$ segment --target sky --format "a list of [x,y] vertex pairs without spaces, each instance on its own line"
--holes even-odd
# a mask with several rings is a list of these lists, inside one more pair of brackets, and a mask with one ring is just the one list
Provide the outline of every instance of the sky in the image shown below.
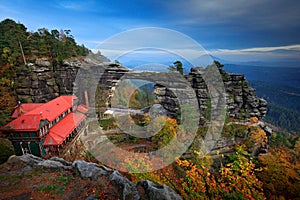
[[[300,61],[300,0],[294,0],[183,0],[164,1],[160,0],[142,1],[134,0],[130,1],[112,0],[51,0],[47,1],[27,0],[0,0],[0,21],[9,18],[24,24],[30,31],[35,31],[39,28],[56,29],[70,29],[77,42],[86,46],[91,49],[96,49],[116,35],[132,29],[139,30],[144,27],[156,27],[169,30],[176,35],[176,32],[188,37],[200,44],[207,53],[226,61],[272,61],[284,60]],[[114,48],[121,48],[122,45],[129,46],[134,43],[143,47],[146,37],[137,37],[124,42],[115,44]],[[182,44],[181,50],[197,53],[194,49],[190,49],[185,43],[185,39],[177,41],[166,37],[166,42]],[[176,48],[172,45],[166,44],[168,48]]]

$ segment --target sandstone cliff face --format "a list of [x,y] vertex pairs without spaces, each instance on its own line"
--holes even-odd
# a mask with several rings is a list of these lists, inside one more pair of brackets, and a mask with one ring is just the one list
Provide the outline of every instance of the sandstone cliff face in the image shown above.
[[[94,105],[95,94],[91,94],[96,90],[91,87],[96,87],[95,82],[105,85],[105,89],[110,90],[125,74],[130,78],[141,78],[149,76],[147,80],[156,79],[159,74],[155,73],[146,76],[141,72],[132,71],[127,68],[117,64],[106,62],[95,64],[88,61],[80,61],[77,59],[72,59],[67,61],[63,61],[61,64],[57,65],[46,60],[38,60],[33,64],[29,64],[25,70],[19,71],[15,80],[16,88],[16,93],[19,99],[24,102],[45,102],[61,95],[69,95],[74,93],[79,97],[80,101],[84,102],[84,90],[88,90],[90,105]],[[226,93],[226,100],[227,110],[229,117],[238,118],[258,117],[260,119],[264,117],[266,113],[267,102],[263,99],[257,97],[254,90],[245,79],[244,75],[240,74],[230,74],[220,69]],[[178,114],[179,106],[179,100],[172,90],[180,93],[189,91],[185,90],[182,81],[176,78],[168,77],[160,77],[155,87],[155,93],[159,101],[169,113],[170,116],[174,117]],[[204,68],[197,67],[191,69],[191,72],[184,76],[195,92],[200,113],[200,124],[206,121],[209,117],[209,113],[211,108],[209,92],[206,84],[203,78]],[[184,103],[189,103],[189,97],[194,98],[193,94],[185,94],[186,98]]]
[[[222,77],[225,91],[226,107],[229,117],[243,119],[252,117],[256,117],[260,119],[264,117],[267,111],[267,102],[263,99],[257,97],[255,93],[255,89],[250,86],[242,74],[231,74],[224,71],[220,69],[220,73]],[[192,68],[190,73],[184,77],[189,81],[191,86],[194,90],[197,96],[200,114],[200,124],[202,124],[209,119],[210,115],[211,106],[209,93],[206,82],[203,77],[203,73],[205,73],[205,69],[200,67]],[[161,85],[156,85],[155,92],[160,102],[166,110],[168,110],[171,116],[176,116],[178,109],[178,101],[176,96],[172,92],[172,88],[167,88]]]
[[82,62],[76,59],[68,61],[65,61],[58,65],[49,62],[48,60],[39,59],[35,61],[35,64],[29,64],[25,67],[18,71],[15,80],[17,98],[23,102],[46,102],[52,99],[61,95],[68,95],[72,94],[73,90],[73,83],[75,79],[78,70]]
[[[40,59],[36,60],[34,64],[33,63],[29,64],[18,71],[14,82],[16,89],[17,98],[24,102],[46,102],[58,96],[65,95],[70,95],[74,93],[79,96],[80,100],[84,101],[84,90],[90,91],[90,86],[96,86],[93,82],[98,82],[101,84],[106,85],[106,89],[110,89],[123,75],[129,71],[129,69],[120,65],[108,62],[104,62],[95,64],[91,61],[87,59],[83,61],[81,61],[75,58],[73,59],[66,60],[59,64],[51,63],[47,60]],[[77,85],[76,83],[84,84],[82,85]],[[91,97],[89,101],[93,101]]]

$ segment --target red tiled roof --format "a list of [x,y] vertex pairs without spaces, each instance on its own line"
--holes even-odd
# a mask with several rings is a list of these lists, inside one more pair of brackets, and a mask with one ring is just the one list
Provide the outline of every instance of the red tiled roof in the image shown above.
[[83,113],[83,114],[87,114],[88,113],[88,109],[85,105],[81,104],[77,107],[77,111]]
[[[26,103],[21,105],[22,113],[23,114],[24,114],[34,109],[39,107],[40,106],[44,104],[42,103]],[[11,117],[13,119],[15,119],[19,117],[19,111],[17,106],[16,106],[14,111]]]
[[44,142],[43,146],[53,146],[61,144],[65,139],[65,138],[59,135],[51,134],[52,135],[48,134],[46,137],[45,141]]
[[61,96],[48,102],[43,104],[32,110],[22,115],[16,119],[7,124],[4,128],[7,129],[13,129],[19,131],[34,131],[38,130],[41,118],[42,119],[46,119],[50,122],[54,121],[59,116],[70,108],[71,108],[73,103],[73,99],[74,99],[78,98],[74,96]]
[[51,146],[60,145],[71,133],[86,117],[84,114],[78,113],[70,113],[64,118],[51,128],[50,133],[47,135],[43,145],[46,146]]
[[74,96],[61,96],[52,100],[33,110],[28,113],[40,114],[42,111],[42,116],[50,122],[51,122],[56,119],[60,115],[72,107],[73,101]]
[[40,124],[40,120],[42,120],[42,118],[40,114],[31,114],[30,115],[29,113],[25,115],[25,114],[12,121],[6,125],[5,126],[3,130],[8,130],[12,129],[15,131],[34,131],[38,130]]

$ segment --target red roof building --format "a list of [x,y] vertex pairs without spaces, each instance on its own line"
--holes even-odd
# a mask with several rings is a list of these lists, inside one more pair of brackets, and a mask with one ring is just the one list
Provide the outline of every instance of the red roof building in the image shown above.
[[11,117],[11,119],[15,119],[22,115],[23,114],[24,114],[42,105],[42,103],[25,103],[27,104],[22,104],[20,107],[16,106],[14,111]]
[[8,137],[11,140],[17,155],[21,155],[25,153],[30,153],[39,156],[43,156],[57,154],[63,149],[64,145],[74,138],[84,126],[85,121],[88,110],[84,105],[77,106],[78,97],[72,96],[61,96],[46,103],[32,104],[34,103],[26,104],[21,104],[19,103],[12,115],[13,121],[4,126],[2,130]]
[[61,145],[66,139],[80,124],[86,117],[84,114],[80,113],[71,113],[64,118],[61,121],[51,128],[49,133],[45,139],[44,144],[42,145],[46,146]]

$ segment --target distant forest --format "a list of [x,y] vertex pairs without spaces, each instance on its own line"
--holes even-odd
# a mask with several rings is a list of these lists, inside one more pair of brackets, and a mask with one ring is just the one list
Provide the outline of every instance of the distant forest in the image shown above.
[[75,56],[86,56],[90,51],[83,45],[77,45],[74,38],[69,29],[65,30],[57,30],[55,29],[50,31],[45,28],[40,28],[35,32],[28,32],[26,27],[22,23],[17,23],[10,19],[4,19],[0,24],[0,52],[1,50],[0,62],[1,66],[5,64],[15,65],[26,64],[26,62],[39,57],[46,57],[59,62],[67,58]]
[[268,104],[268,113],[265,119],[265,121],[266,121],[274,125],[285,129],[289,131],[296,131],[300,132],[300,123],[299,125],[300,119],[300,112],[299,112],[282,107],[279,106],[274,104]]
[[268,83],[260,81],[250,81],[251,84],[256,90],[257,95],[264,98],[268,101],[268,111],[266,116],[265,121],[282,128],[288,131],[296,131],[300,132],[300,89],[288,86],[280,86],[273,83]]

